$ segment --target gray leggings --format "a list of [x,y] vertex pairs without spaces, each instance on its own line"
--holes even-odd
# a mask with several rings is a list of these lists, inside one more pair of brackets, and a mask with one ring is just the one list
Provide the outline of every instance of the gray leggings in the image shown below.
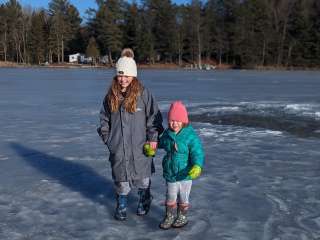
[[129,182],[114,182],[115,186],[115,190],[118,195],[128,195],[132,188],[134,187],[138,188],[145,189],[149,188],[151,184],[151,179],[149,178],[143,178],[145,179],[137,180],[133,180]]
[[192,185],[192,180],[187,180],[185,181],[181,181],[170,183],[172,182],[167,182],[167,187],[166,202],[169,203],[176,203],[177,201],[177,199],[179,196],[178,203],[183,204],[189,204],[189,197]]

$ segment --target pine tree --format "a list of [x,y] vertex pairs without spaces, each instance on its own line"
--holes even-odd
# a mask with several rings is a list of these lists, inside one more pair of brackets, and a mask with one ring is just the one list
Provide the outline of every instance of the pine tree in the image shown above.
[[202,17],[201,2],[198,0],[193,0],[191,1],[190,12],[191,34],[192,52],[194,56],[193,58],[196,59],[198,64],[199,68],[202,68],[202,61],[201,63],[202,55],[202,38],[201,34],[202,30]]
[[184,5],[179,7],[179,23],[181,28],[182,46],[182,58],[187,62],[189,62],[193,64],[196,62],[196,46],[197,40],[195,36],[194,30],[194,26],[195,24],[192,17],[191,12],[192,11],[190,5]]
[[155,60],[169,61],[171,62],[173,58],[174,44],[175,17],[175,14],[173,6],[170,0],[144,0],[143,3],[143,7],[145,14],[145,19],[147,19],[146,30],[148,33],[148,40],[153,42],[149,46],[153,48],[149,50],[151,62]]
[[248,65],[246,66],[264,65],[266,58],[268,37],[268,33],[270,29],[268,22],[270,22],[270,19],[268,19],[266,7],[263,0],[249,0],[241,3],[236,14],[236,20],[234,46],[235,59],[237,65]]
[[270,13],[272,23],[274,30],[272,34],[273,37],[272,42],[272,47],[271,52],[273,52],[273,58],[274,58],[273,62],[278,66],[284,65],[285,46],[287,41],[288,27],[288,22],[291,9],[294,1],[290,0],[269,0],[267,2]]
[[80,27],[76,32],[73,38],[68,42],[68,46],[65,52],[65,54],[84,53],[89,41],[91,35],[90,34],[88,28],[88,26],[84,25],[85,26],[80,26]]
[[141,27],[141,21],[139,18],[139,10],[138,5],[134,1],[132,4],[127,6],[126,12],[125,14],[124,35],[124,46],[133,49],[135,53],[135,56],[139,58],[138,56],[139,32],[139,31]]
[[81,21],[78,10],[74,6],[70,4],[68,0],[52,0],[49,4],[49,14],[51,17],[51,28],[50,35],[51,33],[51,38],[56,40],[55,48],[55,53],[57,54],[58,62],[64,62],[64,58],[65,50],[68,46],[67,47],[68,42],[74,38],[76,32],[79,30]]
[[310,40],[312,44],[312,45],[309,50],[311,53],[310,65],[314,67],[319,67],[320,63],[320,2],[317,0],[313,0],[310,5],[310,14],[309,18],[310,24]]
[[7,61],[8,49],[8,24],[7,11],[4,4],[0,4],[0,49],[2,49],[2,51],[0,51],[0,55],[4,61]]
[[22,28],[23,24],[23,17],[21,5],[15,0],[10,0],[5,4],[6,12],[7,12],[6,16],[7,20],[8,38],[8,51],[11,56],[11,60],[14,60],[19,63],[24,62],[22,46],[22,34],[20,34],[24,32]]
[[87,56],[92,58],[93,60],[93,62],[95,65],[97,60],[100,55],[99,49],[98,49],[96,41],[94,37],[91,37],[89,41],[89,43],[86,49],[86,54]]
[[209,60],[213,57],[217,58],[218,47],[214,36],[218,35],[217,34],[217,28],[215,7],[213,1],[209,0],[204,7],[203,26],[203,51],[208,61]]
[[31,19],[31,27],[29,35],[30,35],[29,45],[29,49],[31,54],[32,62],[35,63],[40,64],[44,62],[46,58],[46,44],[47,46],[46,37],[46,25],[45,18],[46,18],[44,10],[42,10],[38,12],[33,12]]
[[293,5],[290,13],[288,19],[288,44],[287,49],[288,47],[287,64],[285,65],[294,65],[298,66],[306,63],[308,52],[309,47],[308,38],[310,26],[308,22],[307,17],[304,13],[305,9],[303,8],[305,7],[302,1],[296,1]]
[[139,19],[138,38],[138,60],[147,63],[151,64],[155,63],[155,57],[156,55],[154,46],[155,42],[154,37],[152,30],[152,22],[149,16],[146,12],[147,11],[141,11],[141,14]]
[[113,56],[120,52],[123,45],[122,40],[123,42],[123,32],[121,31],[122,25],[124,21],[123,12],[123,7],[124,3],[119,0],[108,0],[105,2],[100,2],[98,10],[96,11],[96,15],[93,21],[92,25],[96,27],[95,34],[103,52],[107,53],[109,57],[109,62],[113,65]]
[[71,5],[69,5],[69,7],[67,10],[67,21],[68,21],[70,25],[70,29],[68,38],[67,45],[65,48],[66,51],[72,54],[75,52],[78,52],[82,50],[77,46],[82,44],[84,48],[84,46],[81,38],[80,29],[81,31],[81,27],[80,25],[82,20],[79,15],[79,13],[75,6]]
[[182,6],[175,6],[175,17],[176,15],[175,21],[175,25],[174,30],[175,28],[174,35],[174,55],[178,56],[177,57],[179,67],[180,65],[181,67],[183,63],[184,45],[184,40],[186,36],[185,28],[184,23],[184,7]]

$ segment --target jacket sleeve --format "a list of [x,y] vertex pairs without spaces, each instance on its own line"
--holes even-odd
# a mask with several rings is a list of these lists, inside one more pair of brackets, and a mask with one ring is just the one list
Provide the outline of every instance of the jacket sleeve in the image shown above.
[[162,120],[163,122],[162,116],[155,99],[148,89],[145,88],[143,92],[143,97],[145,105],[146,118],[147,138],[148,141],[158,141],[158,138],[163,131]]
[[165,148],[168,144],[168,142],[166,134],[166,130],[160,135],[159,140],[158,148],[161,149],[165,149]]
[[200,139],[196,133],[194,133],[194,136],[191,141],[189,145],[191,162],[192,162],[192,165],[197,165],[203,168],[204,162],[204,157],[205,159],[203,147]]
[[97,131],[99,135],[102,139],[105,144],[106,144],[108,139],[110,127],[110,119],[111,115],[106,98],[105,98],[103,102],[102,109],[101,107],[100,114],[100,125],[97,129]]

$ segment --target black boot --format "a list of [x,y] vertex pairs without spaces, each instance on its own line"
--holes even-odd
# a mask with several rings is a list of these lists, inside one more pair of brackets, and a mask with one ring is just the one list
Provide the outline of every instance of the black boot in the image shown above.
[[114,216],[116,220],[123,221],[127,219],[126,211],[127,207],[127,195],[117,195],[117,205],[116,210]]
[[137,215],[142,216],[147,214],[150,208],[151,204],[153,198],[150,192],[150,188],[146,188],[148,189],[139,189],[138,192],[139,197],[139,201],[137,209]]
[[175,219],[176,205],[168,206],[167,204],[166,209],[166,214],[163,220],[159,225],[160,228],[166,230],[171,228],[173,223],[174,223]]

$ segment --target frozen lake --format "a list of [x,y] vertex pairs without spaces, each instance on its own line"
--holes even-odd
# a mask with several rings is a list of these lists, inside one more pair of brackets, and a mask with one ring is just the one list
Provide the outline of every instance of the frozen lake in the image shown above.
[[159,239],[192,239],[243,240],[320,240],[320,72],[232,71],[167,71],[145,70],[140,72],[140,79],[154,94],[165,117],[171,101],[180,99],[186,103],[194,126],[202,139],[206,153],[206,161],[203,175],[194,183],[191,195],[190,223],[184,229],[163,231],[157,227],[164,215],[165,183],[162,178],[161,159],[164,153],[159,151],[155,159],[156,167],[152,188],[154,199],[149,215],[143,218],[136,216],[137,195],[135,190],[131,194],[128,221],[120,223],[112,218],[115,205],[111,175],[106,149],[96,133],[102,99],[113,75],[113,71],[74,69],[0,69],[0,240],[54,240]]

